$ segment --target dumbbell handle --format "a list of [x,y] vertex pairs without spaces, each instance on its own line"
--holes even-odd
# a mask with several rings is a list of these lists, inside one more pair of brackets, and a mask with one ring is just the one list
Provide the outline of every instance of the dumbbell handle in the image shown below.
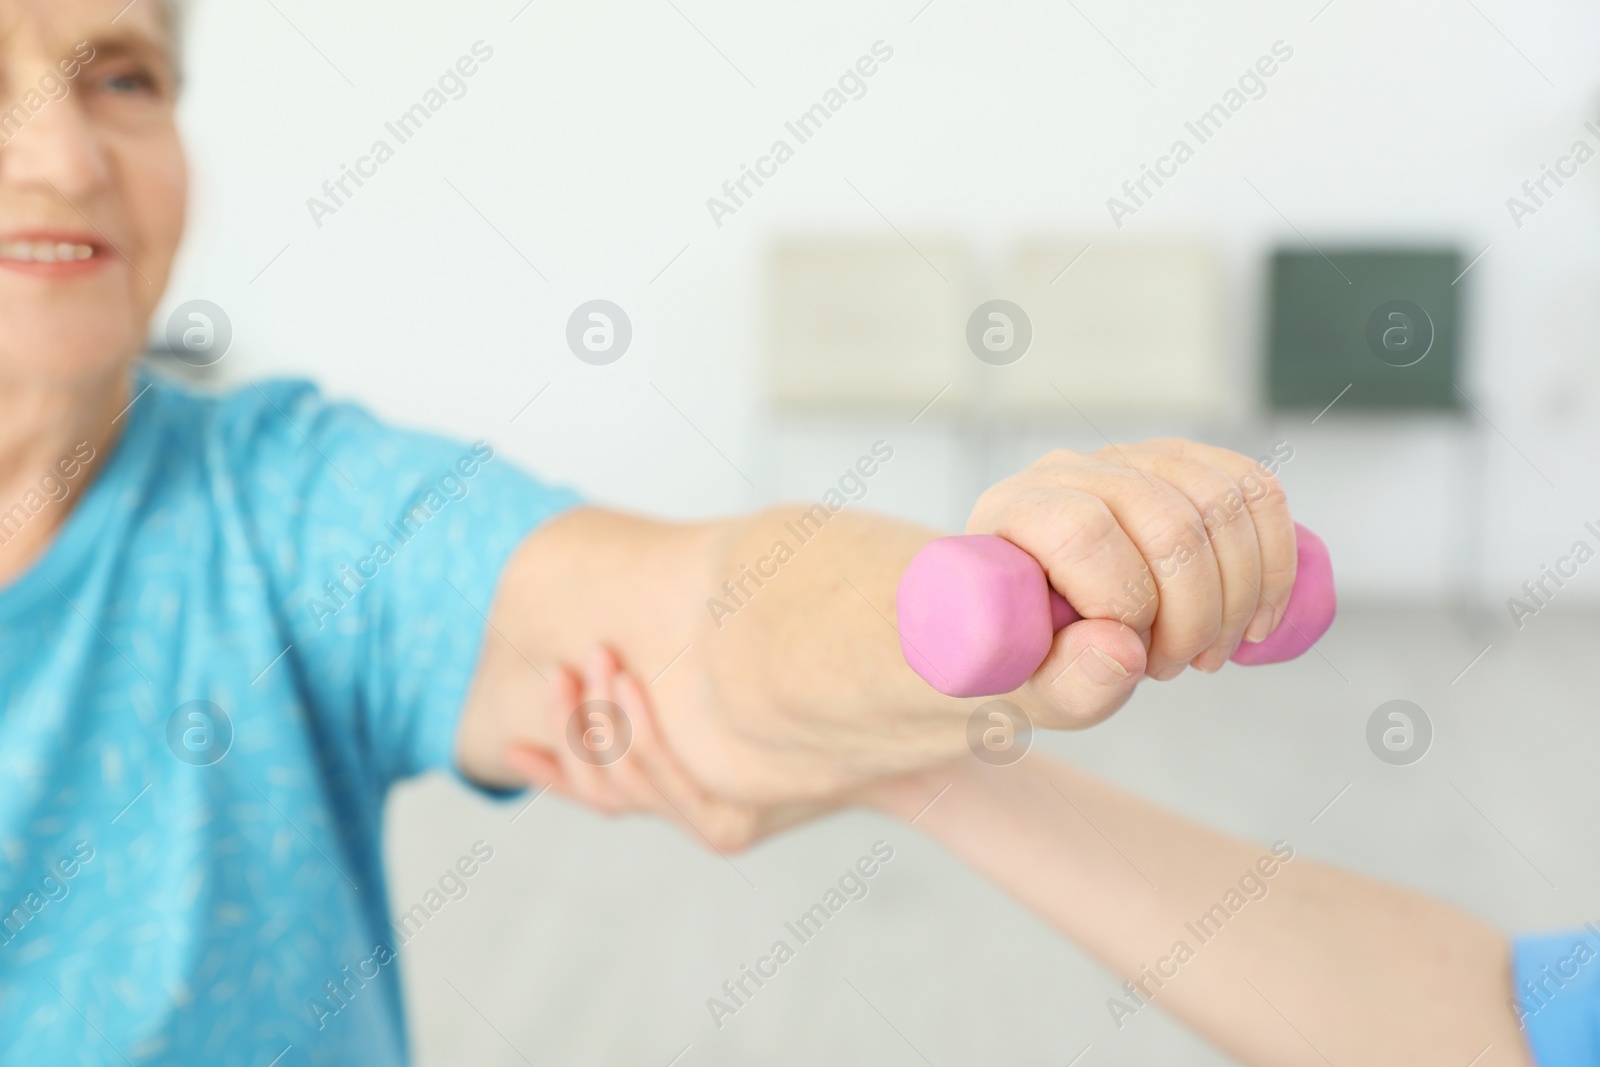
[[[994,535],[965,535],[938,539],[925,545],[911,561],[899,582],[896,608],[903,655],[912,668],[940,692],[961,698],[1011,693],[1033,675],[1049,653],[1055,632],[1082,617],[1051,587],[1040,563],[1014,543]],[[1251,665],[1288,661],[1303,654],[1328,630],[1337,609],[1330,556],[1324,542],[1310,531],[1296,523],[1298,560],[1296,579],[1279,626],[1264,642],[1240,644],[1231,661]]]

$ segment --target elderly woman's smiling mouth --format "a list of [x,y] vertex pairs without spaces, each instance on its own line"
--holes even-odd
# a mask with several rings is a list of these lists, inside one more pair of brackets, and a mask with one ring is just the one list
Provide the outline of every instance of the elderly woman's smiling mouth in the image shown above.
[[107,246],[96,235],[76,231],[39,229],[0,234],[0,268],[38,278],[54,280],[80,278],[99,270],[105,265]]

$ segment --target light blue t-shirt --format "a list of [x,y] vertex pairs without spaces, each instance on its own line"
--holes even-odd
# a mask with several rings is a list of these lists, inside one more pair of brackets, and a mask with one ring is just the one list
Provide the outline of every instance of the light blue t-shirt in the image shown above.
[[1583,929],[1562,933],[1525,937],[1513,942],[1513,977],[1517,1000],[1514,1007],[1538,1067],[1595,1067],[1600,1064],[1600,930],[1588,923]]
[[327,401],[307,382],[272,382],[213,399],[143,376],[120,441],[108,456],[85,445],[40,476],[37,491],[0,504],[0,547],[47,508],[75,507],[47,553],[0,594],[0,1064],[388,1065],[407,1059],[395,954],[406,934],[390,927],[380,844],[384,794],[397,779],[453,764],[454,735],[502,568],[521,540],[576,497],[538,484],[482,444],[464,445],[384,426],[357,407]]

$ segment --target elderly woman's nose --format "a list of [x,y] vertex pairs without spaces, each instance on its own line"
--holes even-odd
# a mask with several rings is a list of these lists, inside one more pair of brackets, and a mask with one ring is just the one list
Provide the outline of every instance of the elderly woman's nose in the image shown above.
[[61,99],[50,101],[17,129],[5,129],[5,112],[0,112],[0,133],[9,137],[0,144],[0,185],[49,186],[70,200],[94,191],[108,180],[110,169],[101,133],[70,95]]

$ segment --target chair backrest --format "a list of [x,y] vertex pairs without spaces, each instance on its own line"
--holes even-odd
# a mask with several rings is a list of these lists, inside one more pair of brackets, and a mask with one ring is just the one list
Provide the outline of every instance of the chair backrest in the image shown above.
[[767,354],[770,397],[779,410],[862,407],[918,410],[949,385],[954,389],[943,398],[956,403],[966,392],[972,358],[962,343],[971,273],[967,251],[954,239],[916,235],[915,247],[892,237],[885,240],[854,238],[793,240],[777,244],[768,258]]
[[1025,357],[991,377],[988,394],[1003,409],[1061,408],[1063,396],[1083,412],[1215,418],[1227,408],[1229,376],[1223,357],[1223,282],[1215,254],[1205,245],[1181,243],[1119,243],[1063,240],[1028,244],[1013,257],[1008,285],[1013,300],[1032,317],[1033,345]]

